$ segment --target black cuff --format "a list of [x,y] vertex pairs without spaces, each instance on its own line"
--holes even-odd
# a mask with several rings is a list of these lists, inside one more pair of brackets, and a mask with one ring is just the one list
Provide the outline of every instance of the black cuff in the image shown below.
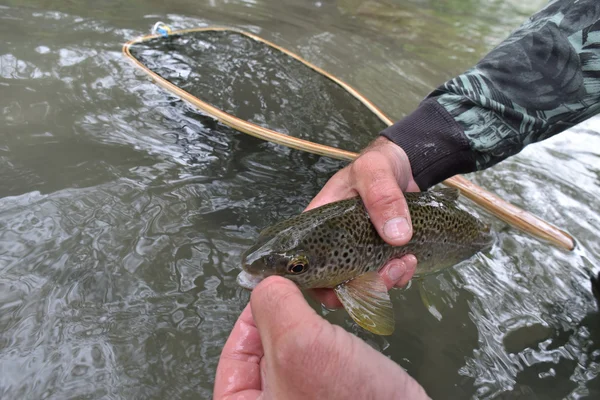
[[433,98],[429,98],[421,103],[419,107],[411,114],[382,131],[381,134],[401,147],[406,153],[410,162],[414,178],[421,190],[426,190],[432,186],[448,178],[457,174],[472,172],[476,170],[475,159],[468,141],[461,127],[441,105]]

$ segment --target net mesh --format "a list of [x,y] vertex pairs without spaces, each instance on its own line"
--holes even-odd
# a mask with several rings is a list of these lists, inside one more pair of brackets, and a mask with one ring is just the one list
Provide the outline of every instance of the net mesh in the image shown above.
[[152,71],[201,100],[230,114],[263,127],[295,137],[351,151],[359,151],[380,131],[387,126],[374,113],[342,87],[294,58],[266,44],[236,32],[228,31],[198,31],[156,38],[135,44],[130,48],[131,54]]

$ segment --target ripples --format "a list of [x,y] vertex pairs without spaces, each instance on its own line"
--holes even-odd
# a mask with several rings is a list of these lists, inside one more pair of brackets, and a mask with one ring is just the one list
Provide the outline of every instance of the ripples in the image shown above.
[[[326,181],[344,163],[266,143],[222,126],[165,92],[137,72],[120,54],[121,43],[146,31],[159,19],[179,28],[229,24],[258,34],[298,53],[349,82],[393,115],[409,112],[432,87],[476,61],[482,51],[511,29],[527,14],[512,2],[485,1],[460,12],[455,5],[422,2],[382,3],[215,2],[201,3],[184,1],[167,5],[137,1],[126,3],[57,2],[52,10],[33,2],[29,8],[0,7],[4,46],[0,52],[0,116],[4,130],[0,143],[0,398],[210,398],[218,353],[249,296],[235,283],[240,255],[263,227],[301,211]],[[565,253],[508,227],[475,208],[476,212],[493,224],[499,238],[493,249],[462,265],[392,293],[398,328],[391,338],[376,337],[356,327],[343,310],[325,314],[328,319],[353,332],[406,368],[436,398],[592,397],[598,393],[600,315],[590,292],[588,273],[597,270],[600,251],[598,239],[600,184],[598,118],[542,144],[533,146],[496,167],[470,177],[479,184],[567,230],[579,241],[575,253]],[[355,136],[332,127],[335,136],[309,132],[325,141],[354,141]],[[276,82],[297,82],[288,74],[275,75]],[[374,132],[358,132],[360,140],[368,140]]]
[[[235,241],[211,240],[196,232],[193,225],[181,220],[181,215],[190,216],[187,210],[193,208],[193,198],[178,204],[169,193],[149,195],[146,188],[124,182],[116,182],[110,185],[80,190],[69,190],[39,197],[24,207],[19,206],[20,198],[13,198],[0,217],[1,221],[13,221],[12,225],[2,228],[1,277],[3,314],[0,318],[1,337],[8,339],[0,356],[3,365],[26,363],[14,384],[9,377],[2,382],[8,394],[24,393],[32,397],[44,396],[29,381],[35,376],[45,377],[48,391],[98,395],[89,391],[85,377],[92,377],[99,388],[107,388],[119,381],[119,388],[133,387],[147,381],[146,371],[155,367],[148,359],[153,351],[169,352],[180,346],[197,363],[215,368],[216,358],[201,355],[207,350],[201,347],[223,340],[224,332],[213,329],[219,321],[232,322],[240,311],[235,293],[222,288],[222,279],[203,271],[212,264],[225,264],[230,268],[234,267]],[[167,353],[169,363],[154,373],[177,371],[177,382],[198,373],[182,374],[186,367],[179,354]],[[69,369],[56,376],[56,370],[48,376],[44,370],[57,365]],[[47,367],[31,361],[31,349],[47,362]],[[115,359],[98,371],[94,363],[107,358]],[[205,383],[196,376],[183,386],[188,387]],[[129,379],[119,380],[119,369],[128,368]],[[54,378],[61,383],[56,387],[50,384]],[[139,355],[140,347],[147,350]]]
[[[235,283],[240,254],[262,226],[300,210],[340,163],[286,149],[250,138],[205,118],[137,74],[118,52],[121,43],[135,34],[63,13],[45,12],[36,14],[36,22],[45,21],[45,39],[33,26],[28,36],[13,37],[38,43],[4,56],[1,71],[13,93],[14,101],[0,100],[0,106],[14,133],[5,137],[2,144],[10,168],[4,169],[0,218],[0,397],[15,398],[113,397],[124,398],[210,397],[215,367],[223,342],[248,297]],[[26,79],[30,89],[21,90],[16,81]],[[11,9],[8,14],[26,16],[27,12]],[[75,35],[84,34],[87,47]],[[34,81],[41,70],[45,77]]]
[[0,57],[0,77],[6,79],[38,79],[49,76],[49,73],[44,73],[37,68],[31,63],[17,59],[13,54],[5,54]]
[[[578,143],[586,143],[585,148],[598,139],[586,133],[585,126],[597,126],[599,120],[593,119],[586,124],[543,144],[529,147],[520,155],[503,163],[500,171],[490,170],[476,177],[477,182],[490,188],[508,200],[528,209],[566,229],[578,239],[578,249],[573,253],[566,253],[550,247],[513,230],[504,229],[496,223],[499,233],[499,243],[488,257],[482,258],[483,265],[458,270],[464,283],[459,286],[475,295],[470,307],[471,320],[477,327],[480,345],[460,370],[461,374],[472,378],[477,389],[477,397],[490,398],[501,394],[541,396],[560,393],[577,397],[589,391],[589,381],[597,378],[595,362],[590,363],[589,354],[599,347],[592,337],[581,339],[581,335],[599,318],[590,291],[589,273],[596,268],[597,241],[588,233],[595,231],[596,214],[598,185],[588,171],[598,167],[578,155],[583,149]],[[548,392],[548,387],[554,387],[557,392]]]
[[362,137],[361,132],[379,132],[386,126],[368,108],[339,86],[296,60],[275,49],[235,32],[197,32],[175,37],[166,42],[160,38],[133,45],[130,50],[134,56],[154,72],[200,99],[241,119],[290,135],[351,150],[358,151],[368,143]]

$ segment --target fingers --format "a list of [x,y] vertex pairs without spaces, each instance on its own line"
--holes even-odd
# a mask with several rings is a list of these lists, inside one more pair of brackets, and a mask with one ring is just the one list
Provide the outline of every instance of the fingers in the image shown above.
[[408,207],[402,191],[419,191],[418,187],[414,181],[408,158],[402,149],[385,138],[379,138],[372,143],[362,154],[347,167],[335,174],[311,202],[305,211],[315,208],[334,201],[338,201],[359,194],[379,235],[389,244],[395,246],[406,245],[412,236],[412,227]]
[[308,291],[310,295],[318,301],[324,306],[329,309],[335,309],[340,308],[343,306],[332,289],[313,289]]
[[379,272],[388,290],[394,287],[400,288],[406,286],[413,276],[417,265],[417,258],[413,255],[407,255],[399,259],[390,260]]
[[378,151],[370,151],[365,153],[351,165],[355,179],[355,186],[363,201],[373,224],[382,238],[391,245],[396,246],[406,245],[412,236],[412,227],[407,204],[401,189],[397,181],[393,164]]
[[322,322],[322,320],[306,301],[298,287],[292,282],[284,278],[273,276],[265,279],[252,291],[251,300],[252,312],[263,343],[275,348],[280,338],[294,330],[297,326],[302,324],[306,326]]
[[247,305],[237,321],[222,351],[216,373],[214,391],[214,400],[256,399],[261,393],[260,361],[264,354],[258,330],[253,319],[250,305]]

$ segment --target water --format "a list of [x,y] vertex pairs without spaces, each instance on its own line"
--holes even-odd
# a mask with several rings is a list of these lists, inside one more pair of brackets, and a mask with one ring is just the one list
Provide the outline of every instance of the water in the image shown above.
[[228,31],[198,31],[180,35],[173,35],[166,40],[161,37],[133,44],[129,48],[131,55],[154,73],[201,100],[240,119],[286,134],[350,151],[358,152],[369,144],[371,137],[362,133],[367,132],[380,132],[387,126],[380,118],[349,92],[336,83],[283,52],[240,33]]
[[[250,31],[289,49],[351,84],[395,119],[408,114],[432,88],[469,67],[545,1],[525,2],[492,0],[434,1],[210,1],[49,2],[3,0],[0,7],[0,355],[0,399],[127,398],[210,398],[219,351],[249,296],[235,285],[240,255],[262,227],[300,211],[343,163],[266,143],[217,124],[152,84],[121,56],[121,43],[148,31],[158,19],[180,28],[225,24]],[[356,328],[342,310],[326,317],[354,332],[408,370],[434,398],[592,398],[600,394],[600,323],[585,270],[597,268],[600,183],[600,119],[593,119],[567,133],[531,148],[493,169],[470,176],[476,183],[568,230],[578,239],[577,251],[567,254],[494,221],[500,239],[495,247],[468,264],[393,293],[398,322],[394,336],[374,337]],[[376,132],[365,132],[354,140],[365,142]],[[427,310],[421,299],[421,289],[433,306]]]

